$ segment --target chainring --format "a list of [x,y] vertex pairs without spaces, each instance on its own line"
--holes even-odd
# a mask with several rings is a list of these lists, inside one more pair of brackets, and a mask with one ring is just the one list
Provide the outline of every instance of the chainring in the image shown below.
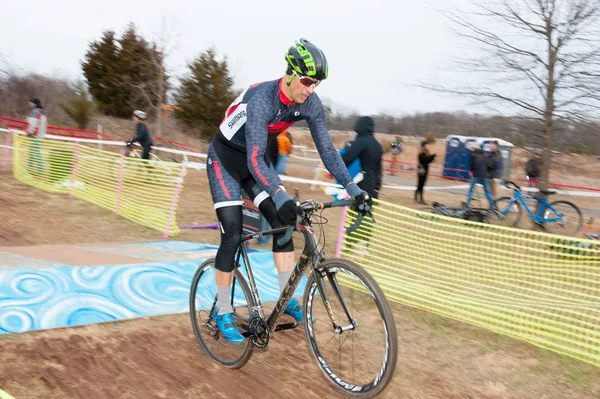
[[248,325],[248,329],[251,333],[250,337],[254,345],[259,348],[264,348],[268,345],[270,337],[270,333],[269,328],[267,323],[264,319],[254,315],[252,315],[249,321]]

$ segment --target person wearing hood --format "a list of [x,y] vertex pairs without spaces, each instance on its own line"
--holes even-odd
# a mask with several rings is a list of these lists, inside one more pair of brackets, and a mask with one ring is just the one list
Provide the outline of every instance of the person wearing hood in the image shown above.
[[34,98],[29,100],[28,107],[29,105],[30,111],[27,120],[28,123],[27,132],[28,137],[35,137],[40,139],[44,139],[46,135],[47,127],[47,123],[46,110],[42,107],[40,99]]
[[41,151],[41,144],[39,140],[45,138],[47,129],[47,119],[45,110],[42,106],[40,100],[36,98],[29,99],[28,105],[30,109],[30,112],[27,118],[27,135],[30,139],[29,156],[27,167],[28,171],[33,174],[42,174],[44,170]]
[[476,184],[481,184],[484,188],[486,197],[489,203],[490,209],[495,209],[495,203],[490,191],[487,176],[488,178],[488,170],[486,156],[484,152],[475,141],[468,144],[468,147],[471,152],[470,163],[470,170],[472,174],[470,185],[467,195],[467,204],[470,208],[473,191]]
[[351,165],[355,160],[359,159],[364,176],[363,180],[358,183],[359,188],[367,192],[373,198],[378,198],[379,190],[381,186],[382,178],[382,159],[383,151],[381,145],[375,138],[373,134],[375,125],[373,119],[369,116],[362,116],[356,122],[354,126],[354,130],[357,134],[357,138],[346,147],[342,159],[347,167]]
[[[359,188],[365,191],[373,198],[378,198],[380,188],[382,181],[382,161],[383,151],[381,145],[375,138],[373,134],[374,130],[374,120],[369,116],[362,116],[356,122],[354,126],[354,130],[357,134],[356,139],[346,145],[342,154],[342,159],[347,167],[351,167],[357,160],[363,173],[363,179],[358,184]],[[353,232],[348,235],[344,248],[345,250],[350,251],[355,243],[363,241],[368,245],[374,226],[369,218],[365,218],[362,223],[361,232]],[[363,252],[369,252],[366,247]]]

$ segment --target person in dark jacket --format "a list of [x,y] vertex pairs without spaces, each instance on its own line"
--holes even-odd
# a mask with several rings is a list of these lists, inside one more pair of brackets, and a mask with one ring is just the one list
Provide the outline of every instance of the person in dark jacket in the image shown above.
[[415,202],[422,204],[427,204],[423,198],[423,192],[426,181],[428,176],[429,164],[435,160],[437,154],[431,154],[430,143],[426,140],[421,142],[421,151],[418,156],[418,177],[417,188],[415,192],[414,198]]
[[355,123],[354,129],[357,134],[356,139],[347,146],[342,158],[346,166],[350,165],[358,158],[364,175],[363,180],[358,183],[359,188],[367,192],[373,198],[378,198],[378,193],[381,186],[382,178],[382,159],[383,151],[381,145],[375,138],[373,134],[374,130],[374,120],[369,116],[362,116]]
[[136,136],[128,141],[127,142],[128,147],[135,142],[137,142],[141,145],[143,150],[141,158],[146,160],[150,158],[149,157],[150,151],[153,143],[148,131],[147,124],[147,117],[145,112],[139,110],[135,110],[134,113],[133,119],[136,123]]
[[493,140],[490,144],[490,150],[486,153],[486,157],[488,172],[487,176],[488,180],[489,188],[493,198],[497,198],[497,187],[495,179],[502,177],[502,157],[498,149],[498,142]]
[[[361,116],[356,122],[354,126],[354,130],[357,134],[356,139],[345,146],[345,151],[342,155],[342,159],[347,167],[357,160],[359,160],[363,175],[363,180],[358,183],[358,187],[365,191],[373,198],[378,198],[382,180],[382,162],[383,150],[380,144],[375,138],[373,134],[375,125],[371,116]],[[353,244],[360,241],[369,242],[374,226],[369,218],[364,218],[360,230],[349,234],[346,240],[345,250],[352,250]],[[367,247],[362,252],[368,252]]]
[[488,176],[488,169],[486,159],[483,151],[475,141],[468,144],[471,151],[470,164],[470,170],[472,174],[470,185],[467,195],[467,205],[470,207],[473,191],[476,184],[481,184],[484,188],[485,194],[490,206],[490,209],[495,209],[495,203],[490,191],[487,178]]
[[526,165],[525,170],[526,174],[526,178],[529,182],[529,187],[536,187],[540,176],[541,168],[541,156],[538,152],[534,152],[529,160]]

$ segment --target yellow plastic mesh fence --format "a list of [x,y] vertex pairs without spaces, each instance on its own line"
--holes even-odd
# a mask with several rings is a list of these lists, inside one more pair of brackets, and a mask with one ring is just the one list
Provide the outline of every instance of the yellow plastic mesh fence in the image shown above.
[[171,235],[180,233],[176,220],[176,211],[179,194],[182,188],[186,168],[176,163],[156,161],[146,161],[88,147],[79,143],[54,140],[41,140],[14,134],[13,176],[20,181],[46,191],[56,193],[65,193],[84,200],[116,213],[135,222]]
[[[345,235],[342,245],[342,256],[361,264],[374,276],[390,300],[418,308],[478,326],[528,342],[538,346],[600,366],[600,247],[597,241],[579,239],[476,223],[422,212],[378,200],[374,212],[376,224],[364,223],[359,230],[350,235]],[[345,226],[351,225],[356,220],[356,213],[350,211]]]

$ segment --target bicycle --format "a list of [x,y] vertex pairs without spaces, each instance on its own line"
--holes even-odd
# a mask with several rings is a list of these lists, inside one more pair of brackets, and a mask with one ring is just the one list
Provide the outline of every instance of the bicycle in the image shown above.
[[[135,162],[124,165],[121,158],[116,158],[114,161],[112,176],[117,180],[121,179],[126,182],[141,181],[148,180],[149,176],[154,176],[158,180],[164,182],[165,178],[170,179],[176,179],[179,170],[178,166],[172,164],[177,162],[175,159],[170,157],[167,161],[161,160],[155,153],[150,152],[149,159],[144,162]],[[141,159],[141,153],[140,149],[135,147],[132,143],[128,143],[122,153],[126,158]]]
[[[513,190],[513,195],[510,197],[501,197],[496,200],[496,206],[500,213],[507,219],[509,214],[514,216],[513,227],[519,224],[522,212],[522,207],[524,207],[531,220],[548,232],[556,234],[569,235],[577,235],[581,230],[583,226],[583,215],[579,208],[571,202],[562,200],[556,201],[551,203],[544,197],[533,196],[528,194],[523,193],[520,186],[514,182],[510,181],[505,181],[503,185],[508,188]],[[534,200],[538,202],[538,212],[534,214],[525,201],[526,198]],[[548,190],[544,191],[539,191],[543,194],[550,195],[556,194],[557,191]],[[567,228],[567,223],[571,223],[573,227]]]
[[498,214],[494,210],[486,208],[477,208],[469,206],[466,202],[462,202],[460,206],[447,206],[438,202],[433,202],[431,207],[419,208],[417,210],[443,216],[459,218],[466,220],[474,221],[482,223],[489,223],[497,218]]
[[[398,349],[396,328],[392,311],[381,289],[373,278],[359,264],[339,258],[325,259],[325,253],[319,245],[313,225],[319,224],[322,236],[326,219],[316,214],[319,210],[353,205],[353,201],[348,200],[320,203],[311,200],[300,203],[304,214],[299,217],[295,229],[303,234],[305,246],[291,276],[270,314],[265,316],[246,249],[246,242],[256,238],[285,232],[285,236],[278,240],[281,246],[290,239],[294,228],[286,227],[253,233],[242,237],[242,241],[237,250],[231,296],[235,322],[246,341],[241,345],[228,343],[221,336],[212,316],[217,305],[216,286],[214,275],[215,258],[206,261],[197,269],[192,281],[190,295],[190,315],[196,339],[207,356],[229,368],[238,369],[245,365],[254,351],[266,348],[272,335],[278,331],[296,328],[303,323],[305,336],[312,355],[326,378],[334,387],[347,395],[355,397],[371,397],[381,392],[389,383],[394,373]],[[303,307],[304,321],[300,324],[295,322],[278,324],[287,303],[294,293],[306,271],[308,277],[304,291]],[[360,213],[355,224],[346,230],[351,232],[357,229],[362,219]],[[243,261],[248,283],[242,273],[240,265],[240,256]],[[366,352],[354,358],[355,352],[362,351]],[[366,318],[359,323],[358,318]],[[382,327],[377,331],[373,331],[376,327]],[[347,342],[349,348],[343,348]]]

